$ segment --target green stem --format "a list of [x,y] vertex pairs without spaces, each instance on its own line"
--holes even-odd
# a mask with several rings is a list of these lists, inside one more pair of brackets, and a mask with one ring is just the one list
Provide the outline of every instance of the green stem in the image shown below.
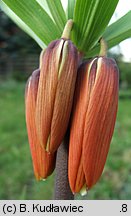
[[99,56],[107,56],[107,45],[106,41],[102,38],[100,40],[100,51]]
[[62,35],[61,38],[66,39],[68,39],[66,40],[70,39],[70,35],[73,25],[73,20],[69,19],[71,20],[68,20],[66,24]]

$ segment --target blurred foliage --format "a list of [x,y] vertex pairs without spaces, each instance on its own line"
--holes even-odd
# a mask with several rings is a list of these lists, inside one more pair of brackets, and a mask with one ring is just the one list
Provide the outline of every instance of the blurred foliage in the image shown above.
[[9,53],[14,55],[20,53],[39,53],[41,49],[40,48],[32,38],[31,38],[26,34],[11,21],[0,9],[0,54],[2,54],[4,52]]
[[23,73],[20,71],[13,71],[12,76],[13,79],[19,82],[22,82],[27,80],[29,76],[29,74],[27,73]]
[[119,92],[119,98],[122,99],[131,99],[131,87],[129,90],[129,88],[125,90],[123,87],[123,89],[121,88]]
[[120,63],[119,61],[119,68],[121,72],[121,78],[122,82],[123,82],[121,87],[125,88],[129,87],[127,88],[131,88],[131,63],[126,63],[121,61]]
[[[20,82],[21,81],[26,81],[29,76],[32,72],[32,71],[36,69],[38,65],[38,61],[39,53],[41,52],[41,48],[38,46],[36,42],[20,29],[1,11],[0,12],[0,78],[3,79],[11,77],[15,80]],[[35,57],[36,55],[36,59],[34,59]]]
[[124,62],[123,59],[123,55],[120,53],[113,53],[109,52],[108,55],[110,57],[114,58],[116,61],[117,62],[120,74],[120,87],[123,89],[127,89],[129,88],[130,90],[131,86],[131,62]]
[[[25,84],[9,80],[10,81],[0,82],[0,118],[1,122],[0,127],[0,193],[0,199],[34,199],[38,200],[47,199],[52,199],[52,196],[54,188],[54,175],[50,176],[45,182],[37,182],[34,177],[28,141],[25,123],[24,108],[24,90]],[[126,98],[123,100],[120,99],[119,103],[119,107],[115,131],[112,141],[106,165],[102,176],[99,182],[95,185],[93,189],[89,191],[88,196],[82,197],[77,194],[76,199],[131,199],[131,165],[130,161],[131,155],[131,108],[131,100]],[[122,90],[120,94],[126,94],[126,91]],[[131,93],[129,90],[128,94],[131,98]]]

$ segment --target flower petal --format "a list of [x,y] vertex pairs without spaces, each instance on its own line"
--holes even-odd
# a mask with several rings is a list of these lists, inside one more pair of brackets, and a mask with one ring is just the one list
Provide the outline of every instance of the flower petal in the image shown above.
[[90,100],[87,111],[85,121],[84,131],[83,148],[83,166],[87,185],[90,189],[98,180],[103,170],[106,160],[111,140],[113,134],[116,117],[118,101],[118,69],[115,62],[111,59],[105,58],[99,58],[97,65],[97,70],[95,83],[90,96]]
[[49,45],[44,54],[43,61],[41,65],[40,78],[38,90],[37,104],[36,111],[36,121],[37,129],[40,141],[42,146],[49,152],[55,152],[61,143],[66,131],[68,124],[70,116],[72,105],[74,91],[77,72],[78,60],[78,56],[77,51],[73,44],[69,40],[65,40],[61,39],[53,42]]
[[35,116],[36,102],[38,86],[39,78],[39,70],[35,70],[32,75],[29,79],[27,83],[26,90],[26,95],[25,99],[26,107],[26,122],[27,126],[28,136],[30,147],[32,158],[34,170],[35,175],[37,180],[44,179],[52,173],[54,169],[55,165],[55,154],[49,154],[42,148],[38,139],[37,132],[36,133]]

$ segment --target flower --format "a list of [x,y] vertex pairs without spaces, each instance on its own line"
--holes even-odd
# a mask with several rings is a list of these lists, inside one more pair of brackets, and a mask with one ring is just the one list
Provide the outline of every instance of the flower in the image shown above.
[[31,77],[29,79],[26,86],[25,96],[26,114],[26,122],[27,126],[28,136],[30,147],[32,158],[35,176],[37,180],[39,180],[47,178],[53,171],[55,167],[55,164],[56,154],[50,154],[45,151],[40,144],[37,134],[36,128],[35,117],[36,107],[37,93],[38,89],[39,77],[40,72],[41,71],[37,70],[33,72]]
[[105,164],[109,148],[115,125],[118,102],[118,78],[119,80],[118,70],[117,66],[114,60],[106,57],[98,57],[91,60],[85,62],[79,67],[73,106],[72,119],[70,133],[69,156],[68,170],[69,180],[70,185],[72,192],[76,193],[80,191],[84,185],[89,189],[97,182],[101,175]]
[[77,50],[70,40],[62,39],[51,42],[41,57],[40,79],[39,80],[37,100],[36,107],[36,121],[37,131],[41,145],[49,152],[55,152],[58,148],[66,132],[70,116],[72,105],[75,85],[77,73],[78,61],[78,55]]

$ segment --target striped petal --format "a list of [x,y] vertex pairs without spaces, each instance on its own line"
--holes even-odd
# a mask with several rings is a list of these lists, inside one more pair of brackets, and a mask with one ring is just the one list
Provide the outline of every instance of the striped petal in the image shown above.
[[84,127],[85,116],[88,105],[89,99],[87,95],[88,95],[88,87],[87,89],[88,83],[88,77],[86,71],[88,71],[88,68],[90,64],[85,63],[80,66],[78,70],[78,74],[76,83],[76,87],[74,97],[74,101],[72,114],[72,118],[70,132],[69,152],[68,171],[69,181],[72,192],[75,193],[79,192],[83,186],[85,182],[85,178],[83,169],[82,160],[82,143],[84,131],[83,129]]
[[84,134],[83,139],[83,165],[86,181],[87,187],[90,188],[97,182],[101,175],[105,164],[110,144],[114,129],[116,118],[117,109],[118,103],[118,79],[119,81],[118,73],[118,69],[114,60],[108,58],[104,58],[100,57],[102,58],[98,58],[97,65],[97,69],[95,83],[90,95],[90,100],[85,118]]
[[41,147],[37,134],[35,120],[36,101],[37,97],[38,86],[39,80],[39,76],[40,72],[39,70],[35,70],[32,75],[29,79],[26,86],[25,98],[26,110],[26,120],[28,136],[30,147],[32,158],[35,176],[37,180],[44,179],[52,173],[55,167],[55,154],[49,154]]
[[71,190],[76,193],[80,191],[85,183],[85,181],[88,188],[92,187],[92,185],[96,183],[100,176],[102,172],[106,159],[115,124],[117,108],[118,100],[118,70],[115,62],[111,59],[103,57],[95,58],[86,62],[82,63],[78,71],[78,74],[74,99],[74,103],[73,107],[71,127],[70,134],[69,157],[69,179]]
[[45,52],[42,59],[40,74],[40,79],[38,89],[38,93],[36,111],[36,123],[40,142],[41,140],[41,145],[49,152],[55,152],[59,146],[65,134],[68,124],[71,110],[76,78],[77,72],[78,58],[77,51],[73,44],[68,40],[61,39],[52,42],[48,47]]

